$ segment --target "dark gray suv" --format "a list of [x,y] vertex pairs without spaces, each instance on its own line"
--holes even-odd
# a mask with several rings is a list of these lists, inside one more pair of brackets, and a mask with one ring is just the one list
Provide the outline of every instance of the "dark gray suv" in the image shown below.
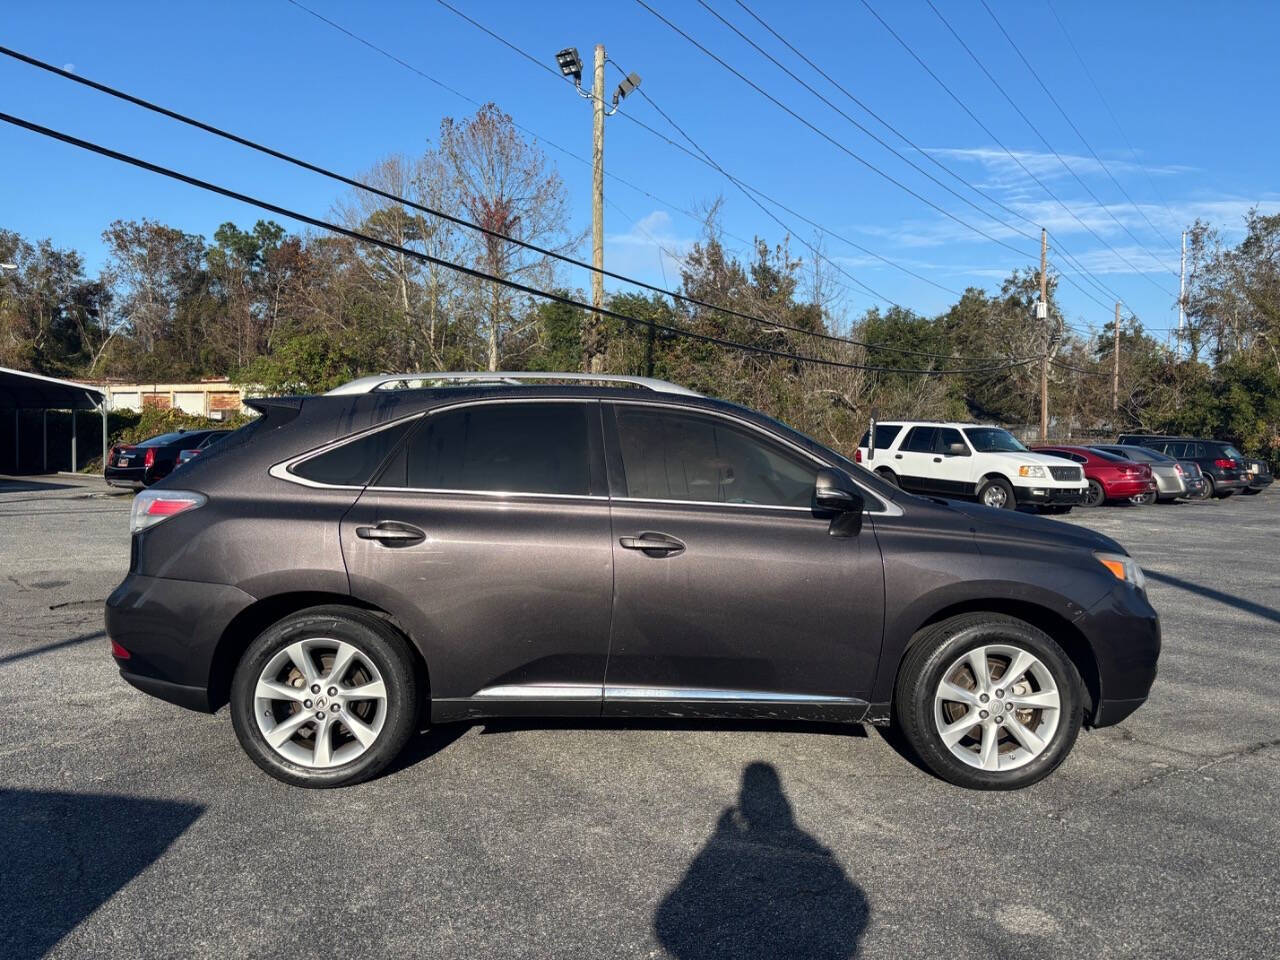
[[956,784],[989,789],[1022,787],[1051,773],[1069,751],[1082,724],[1116,724],[1144,702],[1155,676],[1161,633],[1138,566],[1115,541],[1088,530],[1033,516],[903,493],[843,457],[764,415],[656,380],[551,374],[428,374],[365,378],[328,395],[252,401],[262,416],[134,500],[130,574],[106,601],[106,624],[123,678],[144,691],[187,707],[213,712],[225,703],[248,756],[274,777],[303,786],[340,786],[374,776],[422,725],[489,717],[754,717],[894,724],[926,767]]

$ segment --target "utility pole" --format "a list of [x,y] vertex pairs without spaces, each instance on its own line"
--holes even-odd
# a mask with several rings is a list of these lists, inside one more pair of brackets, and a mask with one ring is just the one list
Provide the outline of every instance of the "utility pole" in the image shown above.
[[[592,302],[597,311],[603,309],[604,303],[603,269],[604,245],[603,207],[604,183],[604,130],[605,108],[604,94],[606,54],[604,44],[596,44],[594,55],[594,73],[592,90],[593,130],[592,248],[593,252]],[[604,357],[600,342],[600,313],[592,313],[589,319],[583,359],[583,372],[598,373],[603,371]]]
[[1181,253],[1178,307],[1177,359],[1182,359],[1183,349],[1185,302],[1185,271],[1186,249],[1186,230],[1181,233]]
[[1037,309],[1037,316],[1043,323],[1044,349],[1041,366],[1041,392],[1040,435],[1041,442],[1048,442],[1048,374],[1050,347],[1047,295],[1047,231],[1042,228],[1041,258],[1040,267],[1040,299]]
[[556,54],[557,63],[563,76],[572,80],[579,95],[592,101],[593,116],[592,187],[592,304],[595,309],[583,322],[582,335],[583,352],[581,366],[582,372],[599,373],[604,371],[605,357],[601,334],[600,312],[604,307],[603,269],[604,265],[604,233],[603,214],[604,192],[604,119],[618,111],[620,101],[640,86],[641,78],[635,73],[628,74],[613,93],[610,106],[605,103],[605,67],[607,59],[605,45],[597,44],[594,51],[594,65],[591,93],[584,91],[581,83],[583,66],[577,47],[565,48]]
[[1113,363],[1113,380],[1112,401],[1113,419],[1118,410],[1118,393],[1120,358],[1120,304],[1118,300],[1115,304],[1114,324]]

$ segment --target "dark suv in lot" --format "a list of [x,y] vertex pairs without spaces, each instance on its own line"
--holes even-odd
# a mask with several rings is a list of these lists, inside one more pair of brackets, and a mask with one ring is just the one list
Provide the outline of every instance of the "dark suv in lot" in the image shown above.
[[[1209,485],[1206,497],[1226,497],[1238,491],[1249,491],[1252,477],[1244,456],[1230,443],[1199,438],[1132,434],[1120,435],[1118,443],[1141,446],[1157,451],[1178,460],[1193,461],[1198,465]],[[1259,490],[1270,483],[1270,470],[1266,469],[1266,482],[1259,481]]]
[[227,703],[243,749],[270,775],[303,786],[339,786],[373,776],[394,758],[420,724],[488,717],[745,717],[895,724],[924,765],[951,782],[986,790],[1021,787],[1048,775],[1068,753],[1082,724],[1116,724],[1143,703],[1155,676],[1161,633],[1139,568],[1118,543],[1091,531],[1037,517],[908,495],[825,447],[760,413],[643,378],[508,373],[405,375],[358,380],[329,395],[253,401],[261,416],[134,500],[131,571],[105,604],[111,648],[126,681],[187,708],[212,711]]

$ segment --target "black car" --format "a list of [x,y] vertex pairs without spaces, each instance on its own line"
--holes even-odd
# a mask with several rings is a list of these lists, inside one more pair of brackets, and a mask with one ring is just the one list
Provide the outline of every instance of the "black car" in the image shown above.
[[106,626],[123,678],[146,692],[193,709],[214,711],[227,702],[239,741],[256,764],[282,781],[305,786],[340,786],[373,776],[396,756],[419,725],[491,717],[745,717],[896,725],[927,768],[956,784],[985,789],[1019,788],[1047,776],[1069,752],[1081,725],[1117,724],[1143,703],[1155,677],[1161,632],[1138,566],[1115,541],[1089,530],[1038,517],[910,495],[763,414],[646,378],[503,373],[500,385],[489,375],[432,375],[458,385],[432,389],[377,389],[406,375],[357,381],[332,395],[250,401],[263,415],[134,500],[130,573],[106,601]]
[[213,444],[234,431],[228,430],[216,430],[208,433],[196,446],[180,450],[175,463],[175,467],[179,467],[205,452]]
[[193,430],[162,434],[135,444],[116,444],[111,447],[104,463],[104,477],[107,483],[114,486],[141,489],[149,486],[168,475],[174,469],[182,450],[198,447],[213,431]]
[[[1230,443],[1199,438],[1135,434],[1120,435],[1118,443],[1143,446],[1179,460],[1196,462],[1208,484],[1207,497],[1226,497],[1236,492],[1250,489],[1250,478],[1243,455]],[[1269,484],[1270,470],[1267,474]]]

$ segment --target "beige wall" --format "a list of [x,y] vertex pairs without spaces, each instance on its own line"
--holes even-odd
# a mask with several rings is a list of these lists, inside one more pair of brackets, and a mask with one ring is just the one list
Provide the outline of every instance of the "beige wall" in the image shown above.
[[247,409],[243,405],[243,395],[239,388],[225,382],[204,383],[136,384],[102,384],[108,395],[110,410],[140,410],[144,407],[175,408],[191,414],[213,417],[219,419]]

